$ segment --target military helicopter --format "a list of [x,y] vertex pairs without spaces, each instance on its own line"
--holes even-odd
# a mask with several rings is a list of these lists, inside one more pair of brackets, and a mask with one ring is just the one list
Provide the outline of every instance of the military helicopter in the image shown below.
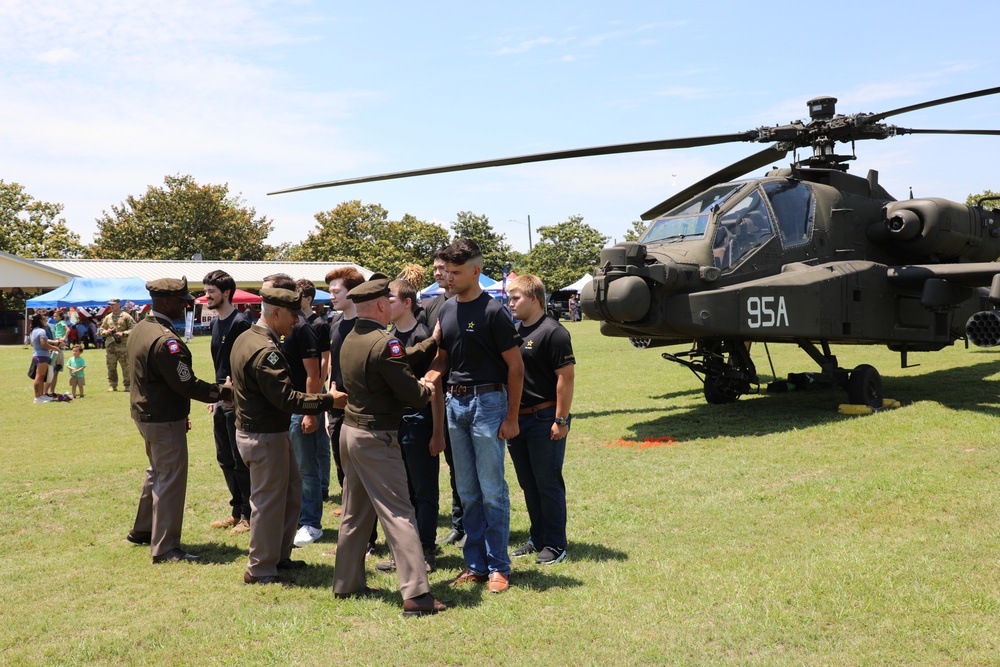
[[[592,283],[580,294],[582,311],[600,322],[603,335],[629,338],[636,348],[689,345],[686,351],[661,355],[690,369],[703,381],[705,399],[712,404],[730,403],[760,384],[750,350],[753,343],[793,343],[805,351],[819,366],[819,372],[789,376],[797,384],[817,383],[845,387],[850,403],[881,408],[883,395],[880,372],[866,363],[849,370],[840,366],[830,344],[883,345],[900,353],[901,367],[908,367],[908,353],[937,351],[962,339],[982,347],[1000,345],[1000,225],[988,197],[971,206],[933,197],[898,201],[881,186],[873,169],[864,178],[847,173],[857,141],[909,134],[1000,135],[1000,130],[909,129],[883,123],[886,118],[921,109],[999,93],[999,86],[877,113],[837,114],[835,97],[821,96],[808,101],[809,120],[727,134],[583,148],[318,183],[279,191],[288,192],[415,176],[579,157],[695,147],[738,142],[772,143],[767,148],[697,181],[640,216],[650,223],[638,242],[623,242],[602,250]],[[764,177],[741,180],[744,175],[782,160],[790,151],[795,155],[789,168],[772,168]],[[850,155],[834,152],[840,143],[851,143]],[[813,154],[798,160],[797,150],[811,148]]]

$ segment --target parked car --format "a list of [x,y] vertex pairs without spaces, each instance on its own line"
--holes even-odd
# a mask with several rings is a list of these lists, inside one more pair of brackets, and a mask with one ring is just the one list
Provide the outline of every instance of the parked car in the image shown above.
[[576,294],[576,290],[557,290],[546,297],[546,313],[555,319],[570,319],[569,306],[569,296]]

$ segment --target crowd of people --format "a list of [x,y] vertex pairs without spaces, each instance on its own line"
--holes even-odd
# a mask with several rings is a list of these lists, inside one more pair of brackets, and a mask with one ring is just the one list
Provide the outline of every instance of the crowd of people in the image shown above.
[[[191,400],[206,403],[213,417],[216,452],[232,512],[210,525],[234,534],[249,532],[249,555],[243,578],[245,585],[293,585],[288,573],[308,565],[292,558],[294,548],[306,548],[324,536],[324,504],[331,496],[331,471],[341,487],[341,506],[332,512],[338,524],[336,548],[322,553],[336,556],[332,594],[339,599],[369,594],[364,561],[373,554],[380,524],[392,556],[375,567],[398,575],[405,617],[439,613],[449,606],[431,596],[429,582],[441,544],[461,546],[465,567],[448,581],[454,586],[481,585],[494,594],[509,590],[512,558],[533,557],[538,564],[556,564],[567,558],[566,491],[562,470],[571,417],[575,362],[569,332],[545,313],[545,288],[537,277],[523,274],[508,283],[509,309],[480,288],[483,256],[476,242],[462,238],[434,254],[434,276],[443,293],[424,307],[417,300],[421,271],[392,279],[378,272],[366,280],[355,268],[339,268],[325,276],[335,314],[329,321],[311,307],[316,285],[279,273],[262,282],[260,318],[254,322],[231,304],[236,282],[224,271],[213,271],[202,279],[208,307],[217,313],[210,326],[214,378],[207,382],[195,376],[189,347],[173,327],[193,301],[186,279],[162,279],[146,283],[153,306],[138,323],[115,302],[98,329],[105,342],[109,391],[121,384],[130,394],[131,415],[144,442],[148,461],[135,519],[126,540],[150,546],[153,563],[199,561],[181,546],[188,463],[187,437]],[[36,400],[45,393],[48,368],[67,341],[37,314],[31,325]],[[530,519],[529,540],[510,546],[510,501],[504,463],[509,451]],[[437,540],[442,453],[449,469],[451,530]],[[67,365],[74,394],[84,394],[82,346],[76,344]]]

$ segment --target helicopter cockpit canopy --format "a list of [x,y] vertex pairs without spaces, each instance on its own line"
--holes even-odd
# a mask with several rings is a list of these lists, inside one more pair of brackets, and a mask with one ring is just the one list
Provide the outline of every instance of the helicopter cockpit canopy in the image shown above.
[[656,242],[673,242],[699,238],[703,238],[713,211],[743,187],[746,183],[730,183],[713,187],[701,193],[695,197],[654,220],[649,228],[639,241],[645,244]]
[[746,255],[756,248],[762,245],[774,235],[773,226],[770,214],[758,187],[754,188],[744,197],[733,205],[720,219],[713,243],[713,254],[716,266],[724,271],[731,269]]

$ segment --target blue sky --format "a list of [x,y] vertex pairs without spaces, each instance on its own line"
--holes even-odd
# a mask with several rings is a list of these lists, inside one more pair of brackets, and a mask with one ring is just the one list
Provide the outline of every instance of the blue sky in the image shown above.
[[[383,205],[394,220],[406,213],[447,225],[459,210],[486,215],[518,250],[528,250],[528,215],[534,229],[576,216],[618,241],[642,212],[694,181],[763,147],[745,144],[516,166],[273,196],[268,191],[327,180],[584,146],[736,132],[806,117],[806,100],[821,94],[835,95],[841,113],[876,112],[1000,84],[1000,50],[983,26],[996,26],[997,5],[978,1],[953,12],[926,3],[547,2],[464,3],[150,0],[142,1],[0,0],[0,179],[22,183],[35,198],[64,204],[67,223],[89,243],[101,212],[162,182],[165,174],[192,174],[199,183],[223,183],[275,223],[271,242],[301,241],[315,225],[314,214],[351,198]],[[903,137],[859,144],[852,172],[862,175],[874,167],[893,196],[938,196],[962,200],[971,192],[1000,188],[1000,137]],[[1000,129],[1000,95],[893,117],[889,121],[905,127]]]

